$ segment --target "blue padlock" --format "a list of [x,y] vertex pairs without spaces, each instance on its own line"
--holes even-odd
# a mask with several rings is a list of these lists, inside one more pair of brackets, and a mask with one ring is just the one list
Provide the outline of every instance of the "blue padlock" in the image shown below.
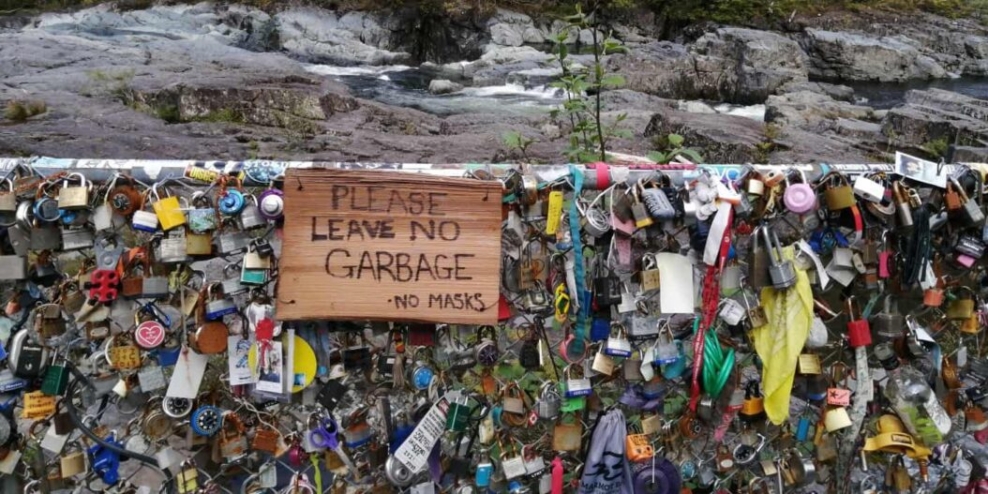
[[797,428],[797,431],[795,436],[797,441],[802,442],[807,440],[809,435],[810,421],[807,417],[800,417]]
[[477,487],[489,487],[491,478],[493,471],[493,464],[486,462],[478,465],[476,469],[475,478],[475,483]]
[[[120,462],[119,455],[113,451],[105,448],[98,443],[87,450],[89,456],[93,471],[99,475],[104,483],[108,485],[115,485],[119,480],[119,470]],[[123,448],[122,443],[115,440],[115,436],[111,433],[105,440],[108,444]]]
[[222,214],[229,215],[236,215],[242,212],[246,205],[246,201],[244,195],[239,191],[234,189],[230,189],[219,199],[217,207]]
[[601,318],[594,318],[591,325],[590,336],[590,340],[593,342],[604,341],[609,337],[610,331],[610,323],[609,319]]

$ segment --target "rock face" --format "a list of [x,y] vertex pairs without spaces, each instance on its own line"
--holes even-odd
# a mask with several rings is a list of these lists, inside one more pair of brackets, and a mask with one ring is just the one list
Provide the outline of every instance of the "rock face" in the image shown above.
[[923,54],[916,48],[917,42],[905,36],[893,36],[877,38],[851,33],[808,29],[802,42],[810,61],[810,74],[818,78],[886,82],[913,79],[945,78],[947,74],[943,67],[932,58]]
[[276,18],[279,24],[281,48],[292,55],[318,63],[346,65],[356,64],[379,65],[402,63],[411,60],[411,55],[404,52],[392,52],[382,48],[390,45],[390,31],[386,30],[371,15],[363,13],[350,13],[340,16],[335,13],[320,9],[308,7],[296,7],[277,13]]
[[612,56],[608,63],[609,68],[624,75],[629,89],[667,98],[692,99],[705,99],[738,103],[760,103],[787,84],[807,82],[807,72],[800,47],[793,41],[776,33],[736,28],[722,28],[706,34],[689,47],[669,42],[655,42],[636,47],[630,54]]
[[693,148],[703,149],[703,158],[709,163],[744,163],[760,161],[757,146],[765,140],[763,126],[746,118],[712,114],[695,114],[670,110],[666,110],[653,116],[644,131],[645,137],[660,137],[673,133],[683,136],[687,145]]
[[454,93],[463,89],[462,85],[448,80],[440,79],[435,79],[430,82],[429,87],[429,92],[438,95]]
[[969,147],[965,152],[969,154],[978,154],[982,160],[988,158],[988,143],[984,137],[988,131],[988,101],[973,98],[952,92],[935,89],[922,91],[916,90],[907,93],[905,105],[889,110],[883,120],[882,133],[904,146],[919,146],[939,139]]
[[829,127],[830,123],[837,118],[867,120],[873,118],[873,110],[869,107],[855,105],[847,102],[835,100],[828,95],[807,91],[799,91],[776,96],[770,96],[766,103],[766,122],[781,126],[792,126],[810,130],[823,130]]
[[761,102],[787,84],[807,81],[807,71],[803,59],[804,55],[796,42],[776,33],[738,28],[721,28],[698,39],[690,49],[696,61],[697,71],[701,77],[701,92],[710,99],[740,103],[754,103]]

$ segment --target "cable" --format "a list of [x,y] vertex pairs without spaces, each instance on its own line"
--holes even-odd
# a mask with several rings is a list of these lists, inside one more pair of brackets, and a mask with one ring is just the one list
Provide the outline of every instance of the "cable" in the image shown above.
[[160,468],[158,461],[152,457],[129,451],[123,448],[109,443],[95,434],[92,430],[85,426],[79,416],[78,411],[72,402],[71,396],[74,396],[76,385],[81,381],[86,383],[88,387],[92,387],[91,383],[75,367],[71,362],[65,362],[70,371],[78,377],[71,381],[68,386],[65,394],[66,410],[73,425],[81,431],[91,440],[102,447],[115,453],[123,457],[133,459],[153,467],[162,472],[166,478],[165,485],[170,485],[173,477],[167,469]]

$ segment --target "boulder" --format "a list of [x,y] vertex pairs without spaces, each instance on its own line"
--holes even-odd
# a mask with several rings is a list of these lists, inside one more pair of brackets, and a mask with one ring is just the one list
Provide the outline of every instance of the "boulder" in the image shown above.
[[715,114],[696,114],[672,110],[667,110],[654,114],[644,131],[644,136],[648,138],[663,137],[672,133],[678,134],[684,137],[685,146],[701,150],[704,160],[709,163],[738,163],[757,162],[760,155],[758,147],[764,140],[764,126],[747,118]]
[[762,103],[769,95],[779,93],[785,85],[807,82],[807,74],[803,53],[795,42],[776,33],[737,28],[722,28],[704,35],[688,48],[679,44],[668,42],[654,42],[636,46],[630,53],[611,56],[607,62],[608,68],[624,76],[627,82],[626,88],[665,98],[684,99],[703,99],[743,104]]
[[430,82],[428,89],[430,93],[438,95],[454,93],[463,89],[463,85],[448,80],[440,79],[435,79]]
[[873,118],[871,107],[859,106],[843,101],[837,101],[827,95],[808,91],[798,91],[779,95],[770,96],[766,102],[766,122],[782,126],[790,126],[802,128],[808,130],[822,130],[830,127],[834,120],[840,118],[846,119],[867,120]]
[[708,99],[738,103],[762,103],[769,95],[774,94],[783,86],[790,83],[799,83],[807,81],[807,69],[804,62],[804,54],[797,43],[777,33],[741,28],[721,28],[704,35],[693,44],[690,51],[696,59],[700,80],[701,90]]
[[919,52],[916,41],[904,36],[870,37],[862,34],[808,29],[802,41],[803,46],[809,58],[810,64],[809,72],[811,76],[826,79],[836,79],[869,81],[895,82],[913,79],[929,79],[947,77],[947,72],[936,60]]
[[340,16],[336,13],[321,9],[309,7],[292,7],[275,15],[280,27],[279,36],[282,49],[294,56],[315,62],[339,65],[382,65],[404,63],[411,59],[410,53],[394,52],[379,47],[389,44],[388,32],[368,14],[351,13]]
[[905,98],[905,104],[889,110],[883,121],[882,132],[902,146],[914,146],[918,147],[935,140],[943,140],[961,145],[982,147],[986,145],[984,138],[988,133],[988,101],[978,99],[945,90],[931,89],[909,91]]
[[536,27],[532,18],[524,14],[502,9],[498,9],[496,14],[488,20],[487,27],[493,44],[501,46],[517,47],[527,43],[537,44],[545,42],[545,33]]
[[804,81],[800,82],[793,82],[783,85],[779,90],[779,94],[802,91],[808,91],[826,95],[835,100],[853,103],[855,99],[854,89],[848,86],[844,85],[821,82],[813,82]]
[[656,41],[636,47],[628,53],[613,55],[607,59],[606,66],[608,70],[622,75],[626,82],[624,89],[669,99],[695,99],[703,97],[697,86],[696,69],[693,58],[685,46],[667,41]]

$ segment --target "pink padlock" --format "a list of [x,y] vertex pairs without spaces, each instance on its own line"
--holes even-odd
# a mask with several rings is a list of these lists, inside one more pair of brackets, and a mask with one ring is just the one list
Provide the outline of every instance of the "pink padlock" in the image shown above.
[[797,183],[790,183],[787,175],[786,179],[786,187],[783,198],[785,204],[789,211],[798,214],[805,214],[817,208],[817,199],[815,191],[808,183],[802,171],[798,171],[800,176],[801,182]]

